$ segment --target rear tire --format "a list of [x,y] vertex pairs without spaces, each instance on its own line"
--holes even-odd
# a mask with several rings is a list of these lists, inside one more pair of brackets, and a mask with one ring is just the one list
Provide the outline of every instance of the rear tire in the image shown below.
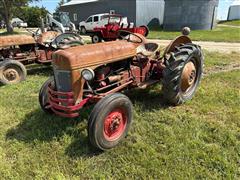
[[86,29],[83,25],[81,28],[81,32],[84,36],[87,32]]
[[132,122],[132,113],[133,109],[132,104],[128,97],[122,94],[118,93],[114,93],[105,97],[98,102],[91,113],[88,124],[88,134],[91,144],[97,148],[101,150],[107,150],[113,148],[118,145],[121,140],[127,135],[129,129]]
[[54,83],[54,81],[53,77],[50,77],[42,86],[39,92],[39,102],[41,109],[45,112],[49,114],[52,114],[53,112],[49,106],[50,104],[48,102],[48,95],[47,91],[48,87],[51,83]]
[[4,85],[15,84],[16,84],[25,80],[27,75],[27,72],[25,66],[21,63],[17,61],[13,60],[6,60],[2,62],[1,61],[0,68],[0,83]]
[[147,37],[149,33],[149,28],[146,26],[143,25],[139,27],[146,29],[145,30],[145,34],[142,34],[146,37]]
[[185,44],[176,48],[174,52],[172,52],[170,58],[165,63],[166,67],[163,71],[163,91],[164,97],[166,102],[172,105],[178,105],[183,103],[189,100],[193,97],[200,82],[202,76],[203,66],[203,55],[200,46],[193,44]]
[[98,34],[96,34],[92,36],[92,43],[98,43],[102,42],[102,37]]

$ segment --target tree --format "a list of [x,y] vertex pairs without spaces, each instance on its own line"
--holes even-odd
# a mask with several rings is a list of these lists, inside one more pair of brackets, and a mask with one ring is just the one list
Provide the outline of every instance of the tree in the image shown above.
[[13,28],[11,24],[11,20],[13,15],[13,12],[15,8],[18,8],[22,6],[26,6],[29,2],[35,1],[39,1],[37,0],[0,0],[0,14],[5,22],[6,23],[7,31],[8,32],[10,33],[13,32]]
[[60,11],[60,7],[65,3],[65,0],[60,0],[60,1],[57,6],[55,10],[55,12],[59,12]]
[[14,13],[15,15],[26,22],[27,22],[30,27],[40,27],[41,25],[41,17],[44,18],[48,12],[44,7],[41,8],[37,7],[33,7],[25,6],[27,7],[23,7],[16,9],[16,11]]

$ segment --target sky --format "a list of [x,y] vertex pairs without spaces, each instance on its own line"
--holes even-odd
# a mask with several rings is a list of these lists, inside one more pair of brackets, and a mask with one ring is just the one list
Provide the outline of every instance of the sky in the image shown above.
[[[235,4],[239,4],[240,6],[240,0],[219,0],[218,15],[218,19],[221,20],[226,20],[227,18],[229,6]],[[32,3],[29,5],[33,6],[37,6],[42,7],[42,6],[46,7],[46,8],[49,12],[53,13],[57,5],[60,0],[40,0],[42,1]]]

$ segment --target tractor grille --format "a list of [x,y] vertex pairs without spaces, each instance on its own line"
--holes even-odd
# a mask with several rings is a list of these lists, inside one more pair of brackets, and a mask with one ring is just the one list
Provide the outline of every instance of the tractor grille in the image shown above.
[[55,83],[57,91],[64,92],[70,92],[72,90],[71,83],[71,75],[70,71],[58,70],[54,68],[53,67],[54,71],[54,75]]

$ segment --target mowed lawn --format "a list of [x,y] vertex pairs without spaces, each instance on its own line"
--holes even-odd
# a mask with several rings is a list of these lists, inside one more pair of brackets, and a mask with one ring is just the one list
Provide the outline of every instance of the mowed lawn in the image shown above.
[[[96,179],[136,179],[140,178],[147,179],[223,179],[240,179],[240,71],[234,71],[209,75],[204,78],[193,100],[181,106],[175,107],[165,106],[162,102],[161,86],[157,85],[146,90],[133,90],[127,93],[134,105],[134,122],[128,137],[116,148],[106,152],[98,152],[89,144],[87,136],[87,119],[90,109],[82,112],[82,117],[72,120],[48,115],[41,111],[38,102],[38,92],[42,84],[52,73],[50,68],[46,67],[32,66],[29,71],[27,81],[17,85],[0,87],[0,179]],[[240,63],[239,54],[235,53],[228,55],[205,52],[206,60],[206,71],[217,66],[223,67],[233,63]]]
[[[190,38],[195,41],[205,41],[224,42],[240,42],[240,29],[238,25],[238,27],[234,27],[222,26],[218,25],[215,29],[211,30],[192,30],[190,34]],[[179,31],[165,31],[160,28],[150,28],[150,32],[148,36],[148,38],[153,39],[164,39],[171,40],[173,39],[177,36],[181,35],[181,32]],[[233,25],[237,26],[239,23],[239,21],[229,21],[221,24],[228,25]]]

